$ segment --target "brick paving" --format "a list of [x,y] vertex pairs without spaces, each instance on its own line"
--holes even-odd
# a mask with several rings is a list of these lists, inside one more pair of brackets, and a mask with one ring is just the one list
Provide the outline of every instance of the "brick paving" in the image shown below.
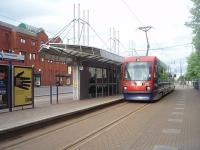
[[71,145],[72,144],[79,139],[83,138],[92,133],[105,126],[109,123],[118,118],[125,115],[130,112],[136,110],[145,104],[136,104],[132,103],[131,105],[122,103],[118,103],[120,104],[116,105],[95,111],[83,116],[70,120],[72,119],[57,124],[52,127],[43,128],[39,130],[17,137],[14,137],[3,142],[0,141],[0,148],[4,149],[17,150],[15,149],[25,150],[30,149],[28,150],[34,149],[32,150],[39,149],[53,149],[51,150],[67,148],[66,147],[67,145]]
[[[200,92],[189,88],[179,88],[176,91],[168,95],[161,100],[155,103],[151,103],[141,110],[120,122],[115,124],[99,133],[92,136],[88,140],[84,140],[79,144],[71,149],[92,150],[113,150],[120,150],[124,149],[137,150],[200,150],[200,120],[198,119],[200,112]],[[26,135],[1,144],[5,146],[9,146],[16,142],[20,143],[12,146],[7,149],[62,149],[80,139],[95,131],[123,115],[128,113],[131,111],[141,107],[145,103],[126,103],[126,105],[122,105],[119,107],[114,108],[114,106],[106,109],[110,111],[100,110],[101,114],[77,122],[76,124],[66,125],[68,122],[64,122],[61,127],[57,127],[49,132],[49,129],[38,131],[39,132],[45,132],[40,136],[35,136],[35,138],[26,137]],[[73,105],[82,107],[85,105],[92,105],[97,102],[94,100],[89,100],[87,101],[79,101],[73,102]],[[59,112],[66,111],[66,108],[61,109],[61,107],[65,107],[61,104],[57,105]],[[24,110],[15,112],[31,111],[35,110]],[[50,109],[51,108],[46,107],[48,114]],[[76,107],[71,107],[74,111]],[[26,142],[19,142],[22,141]]]
[[[189,88],[179,88],[174,92],[167,96],[159,102],[152,104],[144,110],[137,114],[132,116],[123,122],[117,125],[111,129],[94,138],[88,142],[83,144],[75,149],[88,150],[96,149],[113,150],[121,149],[140,150],[200,150],[200,122],[199,118],[200,110],[200,92]],[[178,104],[185,104],[183,105],[176,105]],[[182,109],[175,109],[180,108]]]

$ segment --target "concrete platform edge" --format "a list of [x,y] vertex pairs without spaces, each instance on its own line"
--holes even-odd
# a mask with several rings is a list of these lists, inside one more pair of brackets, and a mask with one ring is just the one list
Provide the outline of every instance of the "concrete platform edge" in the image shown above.
[[0,138],[3,134],[4,135],[8,133],[16,131],[24,128],[29,127],[40,124],[44,123],[65,117],[76,114],[97,108],[111,104],[118,103],[116,102],[122,101],[122,98],[118,99],[117,99],[107,102],[92,106],[93,107],[89,107],[82,109],[78,110],[69,112],[62,114],[56,115],[58,116],[53,116],[49,118],[46,118],[32,122],[31,122],[17,126],[13,127],[14,128],[0,129]]

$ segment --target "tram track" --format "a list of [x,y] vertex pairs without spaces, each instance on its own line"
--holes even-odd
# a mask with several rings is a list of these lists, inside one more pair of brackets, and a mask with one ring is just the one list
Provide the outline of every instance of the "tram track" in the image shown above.
[[86,136],[79,139],[73,143],[70,144],[63,148],[63,150],[74,149],[78,148],[81,145],[91,140],[101,134],[110,129],[119,124],[130,117],[130,116],[134,115],[139,112],[143,110],[151,104],[144,104],[144,105],[133,111],[128,113],[125,115],[121,117],[116,119],[108,124],[102,127],[101,127],[95,131],[92,132],[87,135]]
[[[126,102],[123,102],[115,104],[115,107],[114,105],[112,110],[109,109],[109,107],[104,110],[97,113],[92,114],[86,117],[83,116],[88,113],[86,112],[85,114],[84,112],[81,114],[79,114],[83,117],[73,120],[75,121],[72,121],[64,125],[48,131],[46,132],[41,133],[31,137],[24,139],[26,140],[22,140],[19,142],[17,142],[8,146],[5,146],[1,147],[0,145],[0,149],[6,149],[11,147],[16,146],[25,142],[31,141],[32,140],[43,136],[54,132],[58,130],[60,130],[64,128],[75,124],[85,120],[89,119],[93,117],[95,117],[102,114],[113,110],[113,109],[117,109],[121,107],[123,107],[128,104]],[[12,134],[16,135],[15,133]],[[16,138],[15,136],[14,139]]]
[[84,136],[81,136],[75,140],[71,141],[68,145],[62,147],[61,149],[73,149],[86,142],[101,134],[106,131],[125,120],[129,117],[146,108],[149,104],[145,104],[145,103],[141,105],[139,104],[135,104],[138,105],[137,108],[132,111],[130,111],[131,109],[130,104],[133,105],[133,102],[132,104],[127,102],[123,102],[112,106],[107,108],[107,107],[102,110],[98,110],[97,112],[88,113],[85,117],[83,113],[80,118],[75,118],[75,120],[70,121],[63,125],[61,125],[50,130],[44,131],[41,133],[33,135],[29,137],[23,137],[22,135],[22,139],[15,142],[13,142],[7,145],[1,146],[0,145],[0,149],[11,149],[16,147],[21,144],[28,143],[35,140],[44,137],[42,136],[47,136],[51,134],[56,134],[56,132],[64,130],[67,128],[69,128],[72,126],[77,126],[75,125],[80,124],[85,121],[90,120],[90,122],[93,118],[105,116],[106,119],[107,117],[105,114],[116,112],[121,110],[126,111],[121,114],[118,115],[121,117],[115,118],[116,119],[110,121],[110,120],[105,124],[102,126],[100,126],[95,129],[91,130],[91,132],[88,131],[87,134],[82,135]]

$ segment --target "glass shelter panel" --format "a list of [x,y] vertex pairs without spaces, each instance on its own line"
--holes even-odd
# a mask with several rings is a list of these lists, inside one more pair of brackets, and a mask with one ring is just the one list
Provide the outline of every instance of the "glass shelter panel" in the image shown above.
[[90,78],[89,76],[89,96],[92,97],[96,97],[96,69],[91,67],[89,69]]
[[89,67],[89,76],[90,74],[89,81],[89,94],[91,98],[105,96],[110,96],[118,93],[119,84],[118,83],[120,82],[118,78],[117,71],[116,69],[111,69],[99,68]]

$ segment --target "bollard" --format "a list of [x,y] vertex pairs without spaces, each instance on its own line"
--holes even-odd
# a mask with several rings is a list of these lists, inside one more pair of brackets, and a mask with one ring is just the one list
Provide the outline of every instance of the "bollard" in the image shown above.
[[56,89],[57,93],[56,91],[57,100],[57,105],[58,103],[58,85],[56,86],[57,90]]
[[50,104],[52,104],[52,85],[50,85]]

